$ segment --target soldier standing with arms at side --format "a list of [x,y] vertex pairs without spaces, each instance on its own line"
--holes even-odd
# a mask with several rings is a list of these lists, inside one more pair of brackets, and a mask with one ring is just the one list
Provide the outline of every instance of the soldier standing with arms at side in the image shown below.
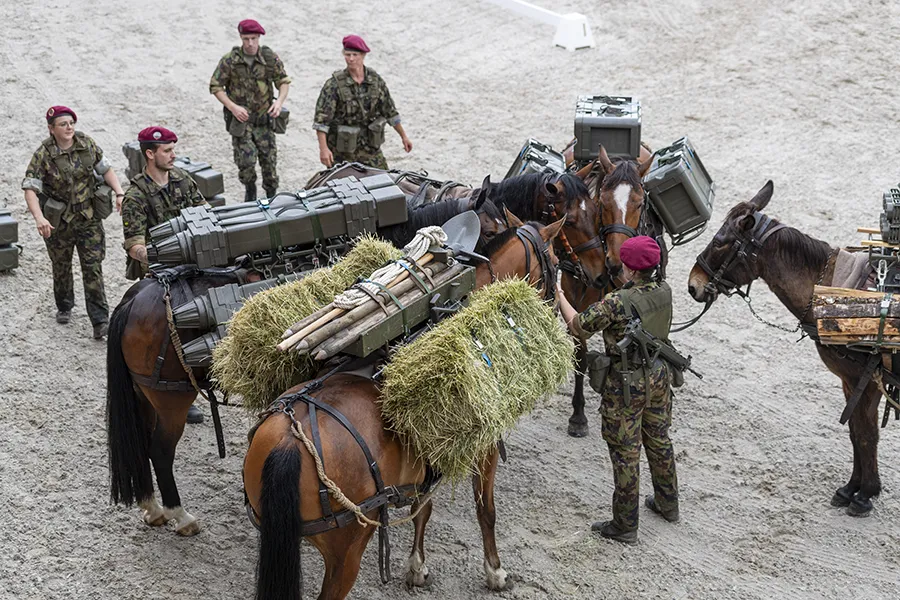
[[630,283],[579,314],[569,303],[560,288],[557,293],[561,313],[572,332],[585,338],[601,330],[610,362],[601,401],[602,435],[608,446],[614,475],[613,520],[593,523],[592,530],[607,538],[630,544],[636,543],[639,520],[640,449],[643,442],[650,468],[654,491],[644,502],[647,507],[671,523],[679,520],[677,481],[674,451],[668,433],[671,422],[673,366],[661,358],[649,359],[632,344],[623,354],[618,345],[626,337],[625,326],[637,315],[644,330],[667,344],[672,321],[672,291],[666,282],[656,282],[652,276],[660,260],[660,248],[651,237],[639,236],[627,240],[621,247],[620,256]]
[[[143,278],[148,272],[147,244],[151,228],[179,215],[181,209],[204,204],[205,200],[199,192],[196,184],[188,173],[174,166],[177,137],[175,133],[163,127],[148,127],[139,132],[138,141],[147,166],[132,179],[121,206],[124,240],[123,247],[127,253],[126,266],[126,278],[133,280]],[[188,423],[201,423],[204,415],[192,404],[187,417]]]
[[74,285],[72,271],[73,252],[77,248],[82,271],[86,309],[93,326],[93,338],[102,339],[107,333],[108,309],[102,271],[102,262],[105,256],[105,232],[101,220],[111,212],[111,198],[100,198],[95,172],[115,191],[118,206],[123,195],[122,189],[109,162],[95,141],[75,128],[77,117],[73,110],[64,106],[54,106],[47,110],[46,119],[50,135],[34,153],[28,166],[22,187],[28,208],[35,220],[38,231],[45,241],[52,265],[54,294],[57,308],[56,321],[62,324],[69,323],[74,305]]
[[400,117],[384,80],[372,69],[364,65],[364,60],[370,49],[361,37],[354,35],[343,37],[343,55],[347,68],[333,73],[323,86],[317,102],[313,126],[317,133],[320,156],[320,162],[328,168],[339,162],[359,162],[375,168],[388,169],[386,160],[380,148],[384,141],[384,129],[386,124],[390,124],[400,136],[404,149],[408,154],[412,149],[412,145],[403,128]]
[[[288,96],[291,81],[279,56],[267,46],[260,46],[258,38],[266,32],[257,21],[249,19],[240,22],[238,28],[242,46],[236,46],[220,60],[210,80],[210,92],[223,104],[226,128],[232,137],[234,160],[239,170],[239,180],[245,187],[245,201],[251,202],[257,199],[255,165],[258,160],[262,174],[263,187],[268,198],[274,196],[278,187],[277,152],[275,136],[276,118],[285,119],[281,114],[283,105]],[[284,131],[286,121],[281,124],[280,133]],[[278,97],[274,97],[274,88],[278,88]]]

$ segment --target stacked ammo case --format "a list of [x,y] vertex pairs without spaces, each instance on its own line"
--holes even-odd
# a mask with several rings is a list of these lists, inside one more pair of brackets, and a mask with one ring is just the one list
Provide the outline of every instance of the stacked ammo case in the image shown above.
[[527,174],[547,172],[561,174],[566,172],[566,164],[564,156],[549,146],[538,141],[533,138],[529,138],[524,145],[513,164],[505,175],[504,179]]
[[195,264],[202,268],[231,265],[238,256],[259,253],[275,254],[290,248],[313,247],[332,238],[352,238],[363,233],[374,233],[377,228],[403,223],[407,220],[406,196],[387,173],[360,179],[352,177],[327,182],[324,186],[298,193],[279,193],[268,203],[235,205],[218,208],[196,207],[182,210],[181,215],[152,229],[148,254],[149,262],[167,265]]
[[[225,206],[223,175],[210,167],[208,163],[192,161],[189,157],[178,157],[175,161],[175,166],[187,172],[198,186],[198,190],[211,206]],[[128,161],[128,166],[125,171],[126,177],[130,180],[142,171],[146,163],[139,146],[139,142],[134,141],[124,144],[122,150]]]
[[883,211],[880,217],[880,225],[882,241],[895,245],[900,245],[900,189],[893,188],[883,193]]
[[625,158],[636,159],[640,152],[641,130],[641,104],[635,97],[595,95],[578,97],[576,108],[574,134],[577,139],[573,152],[575,160],[585,162],[598,158],[601,143],[610,158]]
[[20,248],[16,243],[18,240],[18,226],[17,221],[13,218],[10,209],[0,209],[0,272],[13,269],[19,267],[19,260]]

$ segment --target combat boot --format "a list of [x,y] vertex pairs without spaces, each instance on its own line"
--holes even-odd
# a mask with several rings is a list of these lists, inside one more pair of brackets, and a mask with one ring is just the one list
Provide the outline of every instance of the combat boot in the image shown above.
[[265,188],[266,197],[270,199],[274,197],[277,193],[277,189],[275,188]]
[[105,321],[97,324],[93,326],[93,339],[100,340],[107,336],[108,330],[108,325]]
[[245,202],[256,202],[257,198],[257,192],[255,183],[256,182],[245,184]]
[[56,315],[56,322],[60,324],[67,324],[70,322],[71,314],[71,310],[59,310]]
[[622,530],[616,525],[614,521],[599,521],[592,524],[591,530],[595,533],[599,533],[602,537],[630,545],[638,543],[638,533],[637,529],[629,531]]
[[680,520],[679,509],[676,507],[675,509],[666,512],[662,511],[656,502],[654,495],[648,495],[645,499],[645,506],[655,513],[663,517],[667,521],[674,524]]

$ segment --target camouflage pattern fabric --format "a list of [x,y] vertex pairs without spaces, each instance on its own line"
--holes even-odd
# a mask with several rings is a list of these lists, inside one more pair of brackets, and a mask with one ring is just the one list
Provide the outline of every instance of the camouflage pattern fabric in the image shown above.
[[266,46],[262,46],[253,58],[251,65],[247,65],[242,48],[237,46],[221,58],[211,78],[209,88],[211,95],[223,90],[233,102],[247,109],[251,118],[264,116],[274,101],[274,90],[283,84],[292,82],[286,73],[284,65],[276,53]]
[[277,158],[276,135],[272,128],[268,125],[252,125],[248,124],[244,135],[240,137],[232,136],[234,159],[239,171],[239,181],[245,185],[253,183],[257,180],[255,166],[258,159],[262,173],[263,187],[268,190],[278,188],[279,178],[277,174]]
[[72,270],[73,251],[77,248],[83,278],[86,311],[93,325],[108,322],[108,310],[102,271],[102,262],[105,257],[105,232],[101,221],[87,218],[79,215],[68,222],[62,222],[45,241],[52,265],[54,293],[57,309],[61,311],[70,311],[74,306],[74,286]]
[[[576,328],[586,337],[599,331],[603,332],[604,344],[613,360],[601,403],[602,436],[608,445],[613,470],[615,489],[613,496],[613,521],[623,531],[632,531],[638,528],[640,448],[644,445],[650,467],[657,505],[664,512],[669,512],[678,507],[677,478],[673,447],[668,434],[671,422],[672,400],[670,369],[664,361],[657,359],[645,373],[643,368],[634,369],[630,376],[630,400],[626,402],[625,385],[616,343],[623,340],[625,328],[630,318],[626,313],[620,290],[613,292],[581,313],[576,321]],[[657,289],[661,284],[648,279],[637,279],[630,288],[634,294]]]
[[[186,171],[175,167],[169,171],[169,183],[165,186],[159,186],[144,170],[133,178],[123,200],[121,213],[123,224],[124,241],[123,246],[126,252],[136,245],[146,245],[149,238],[149,229],[179,215],[180,209],[204,204],[205,200],[199,192],[196,184]],[[144,277],[148,267],[128,256],[126,264],[126,278],[135,279]]]
[[623,377],[614,363],[606,382],[600,410],[602,419],[601,429],[603,439],[607,442],[612,466],[615,487],[612,502],[613,519],[617,527],[624,532],[638,529],[640,498],[640,448],[644,445],[649,465],[657,505],[665,514],[678,509],[677,477],[673,446],[669,437],[673,396],[670,386],[669,367],[658,358],[649,370],[649,376],[645,377],[642,369],[632,372],[630,390],[630,402],[626,401]]
[[76,132],[73,145],[65,150],[60,150],[52,136],[47,138],[34,153],[28,166],[22,187],[53,198],[67,205],[61,217],[62,222],[70,222],[78,216],[88,219],[93,219],[92,197],[97,184],[93,172],[95,168],[101,175],[109,169],[109,164],[100,148],[93,139],[81,132]]
[[[316,104],[313,129],[325,132],[328,148],[335,152],[337,137],[337,129],[338,125],[359,126],[361,130],[357,145],[355,156],[364,156],[376,160],[380,154],[379,147],[371,143],[368,134],[367,125],[378,118],[384,118],[392,128],[402,122],[385,81],[372,69],[365,66],[365,76],[363,82],[359,84],[352,80],[348,69],[335,72],[324,84]],[[339,77],[346,84],[347,90],[343,96],[351,96],[345,100],[340,91]],[[378,168],[387,168],[386,163]],[[376,165],[359,160],[365,164]]]
[[380,149],[372,153],[358,150],[351,155],[343,154],[334,154],[334,165],[343,162],[358,162],[371,167],[385,170],[389,169],[385,156]]

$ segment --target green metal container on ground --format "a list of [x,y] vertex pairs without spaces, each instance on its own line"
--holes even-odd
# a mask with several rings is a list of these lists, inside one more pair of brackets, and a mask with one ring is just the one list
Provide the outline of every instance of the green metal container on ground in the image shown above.
[[19,265],[19,256],[22,250],[16,245],[4,245],[0,247],[0,272],[7,271],[17,268]]
[[18,224],[16,220],[9,209],[4,208],[0,208],[0,246],[9,245],[18,242]]

